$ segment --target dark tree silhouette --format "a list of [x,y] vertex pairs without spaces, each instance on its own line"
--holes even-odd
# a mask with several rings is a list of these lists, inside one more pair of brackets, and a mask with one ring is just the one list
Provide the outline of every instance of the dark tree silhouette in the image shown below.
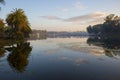
[[106,39],[102,37],[94,36],[95,37],[91,36],[93,37],[89,37],[87,41],[87,44],[96,46],[101,47],[105,50],[104,51],[105,55],[109,57],[113,57],[120,56],[120,38],[115,39],[117,38],[106,38]]
[[5,53],[5,49],[2,47],[0,47],[0,57],[3,57]]
[[118,16],[113,15],[115,14],[111,14],[109,15],[105,18],[105,22],[103,24],[99,24],[91,26],[88,26],[87,29],[88,33],[100,36],[107,37],[112,37],[110,36],[114,37],[112,36],[119,37],[120,37],[120,35],[117,34],[120,34],[120,17]]
[[24,72],[25,69],[28,64],[28,62],[27,58],[28,58],[31,51],[32,51],[32,46],[31,48],[30,43],[24,42],[26,43],[18,43],[16,47],[12,47],[6,50],[10,51],[10,54],[9,54],[7,59],[9,63],[9,64],[13,69],[14,70],[17,72],[21,72],[19,73]]

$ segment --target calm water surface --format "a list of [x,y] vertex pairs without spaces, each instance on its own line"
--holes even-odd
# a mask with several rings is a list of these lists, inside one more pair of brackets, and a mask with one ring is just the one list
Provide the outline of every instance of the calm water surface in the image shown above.
[[[93,42],[92,42],[86,38],[49,38],[45,40],[38,40],[28,41],[30,42],[30,46],[28,45],[29,46],[21,45],[20,46],[10,49],[12,48],[6,48],[5,46],[5,51],[4,55],[1,55],[0,58],[0,80],[120,80],[120,50],[118,47],[113,49],[101,45],[99,45],[103,43]],[[0,52],[2,52],[2,48],[1,50]]]

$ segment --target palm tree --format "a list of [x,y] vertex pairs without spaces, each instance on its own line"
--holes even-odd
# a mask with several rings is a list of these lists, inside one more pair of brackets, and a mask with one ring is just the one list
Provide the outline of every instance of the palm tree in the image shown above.
[[[6,20],[6,21],[9,27],[10,25],[12,32],[12,34],[19,34],[17,35],[21,34],[25,37],[28,37],[29,33],[31,32],[31,29],[26,15],[25,15],[23,10],[21,9],[13,9],[15,10],[11,11],[12,12],[8,14]],[[27,35],[27,36],[26,36],[26,35]]]

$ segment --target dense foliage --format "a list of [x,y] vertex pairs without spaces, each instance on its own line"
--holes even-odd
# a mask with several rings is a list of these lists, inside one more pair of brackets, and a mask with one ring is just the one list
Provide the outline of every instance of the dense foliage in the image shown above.
[[105,18],[105,22],[103,24],[99,24],[92,26],[87,27],[88,34],[89,33],[95,35],[103,35],[101,36],[106,35],[108,35],[106,36],[118,34],[120,33],[120,17],[118,16],[113,15],[115,14],[111,14],[109,15]]
[[14,37],[16,37],[16,35],[18,35],[24,37],[29,37],[29,35],[27,35],[31,32],[31,28],[29,26],[28,20],[26,15],[25,15],[23,10],[21,9],[14,9],[14,11],[13,11],[7,15],[6,21],[8,25],[11,29],[12,31],[11,35]]
[[[2,31],[2,35],[0,35],[1,39],[3,36],[3,38],[7,38],[20,39],[28,38],[30,33],[31,33],[32,30],[31,30],[27,17],[22,9],[13,9],[15,10],[11,11],[12,12],[8,14],[6,20],[6,21],[4,24],[4,22],[1,18],[0,21],[0,34]],[[6,26],[5,24],[6,23]]]
[[0,19],[0,31],[3,31],[4,27],[4,23],[2,19]]

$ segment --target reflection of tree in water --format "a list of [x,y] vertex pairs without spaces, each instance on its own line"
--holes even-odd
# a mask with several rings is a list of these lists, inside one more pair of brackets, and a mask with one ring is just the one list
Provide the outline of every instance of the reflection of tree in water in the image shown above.
[[0,57],[3,57],[5,53],[5,49],[0,47]]
[[87,43],[90,45],[98,46],[103,48],[106,56],[113,57],[117,56],[118,54],[120,57],[120,38],[109,38],[105,37],[107,38],[98,37],[94,36],[96,37],[92,37],[88,38]]
[[6,50],[10,51],[10,54],[9,54],[7,59],[9,63],[9,64],[15,71],[22,72],[24,71],[26,66],[27,66],[28,62],[28,60],[27,59],[32,49],[32,46],[31,48],[30,43],[26,42],[24,43],[20,43],[16,45],[18,46],[9,48]]

